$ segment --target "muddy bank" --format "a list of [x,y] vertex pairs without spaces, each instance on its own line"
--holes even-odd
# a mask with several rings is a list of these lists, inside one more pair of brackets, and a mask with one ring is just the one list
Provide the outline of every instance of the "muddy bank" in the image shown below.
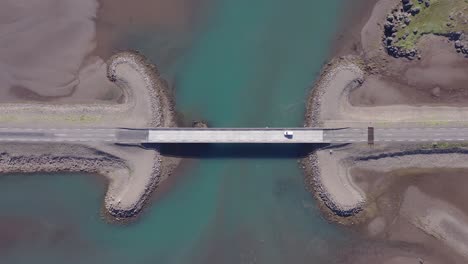
[[[95,25],[94,21],[98,7],[98,2],[94,0],[75,1],[71,0],[60,1],[50,0],[32,2],[26,5],[13,0],[2,1],[0,13],[0,34],[5,37],[0,39],[0,97],[3,102],[17,102],[35,98],[50,97],[54,99],[71,95],[77,90],[86,90],[88,100],[103,96],[113,90],[112,86],[102,74],[97,71],[104,63],[98,58],[89,58],[88,54],[95,48]],[[95,86],[90,86],[90,80]]]
[[372,194],[372,200],[374,211],[372,216],[356,228],[374,240],[382,241],[386,240],[392,243],[405,243],[411,245],[418,245],[438,254],[445,255],[444,260],[436,263],[466,263],[467,244],[466,235],[467,208],[465,203],[466,193],[463,188],[465,184],[467,172],[466,168],[453,169],[439,168],[403,168],[387,172],[380,172],[365,169],[352,172],[360,186],[366,186],[368,194]]
[[468,79],[466,72],[468,71],[468,60],[455,51],[452,44],[443,37],[435,36],[423,36],[418,44],[420,53],[425,55],[420,60],[410,61],[403,61],[403,59],[385,58],[376,57],[371,60],[374,67],[372,70],[376,73],[369,76],[368,81],[350,94],[350,104],[357,106],[380,106],[399,105],[422,106],[443,106],[466,107],[468,98],[466,91]]
[[157,64],[160,66],[165,66],[181,54],[181,49],[184,49],[186,43],[190,41],[193,32],[197,30],[196,26],[206,16],[205,11],[210,0],[138,0],[130,2],[123,0],[99,0],[99,7],[97,11],[96,28],[96,48],[91,54],[102,58],[107,59],[117,50],[123,48],[128,48],[127,40],[129,36],[140,35],[146,35],[144,40],[151,42],[152,52],[155,52],[160,59]]
[[[373,256],[371,252],[367,255],[359,257],[358,259],[376,259],[389,260],[401,254],[412,259],[422,258],[427,261],[434,259],[454,261],[445,263],[463,263],[467,256],[468,243],[465,226],[468,219],[464,202],[465,193],[463,189],[464,176],[468,170],[466,163],[468,149],[459,145],[434,147],[430,145],[377,145],[373,148],[363,145],[332,146],[333,154],[329,154],[328,149],[320,150],[313,154],[303,163],[306,171],[306,182],[317,199],[321,202],[320,207],[329,220],[348,226],[352,226],[366,237],[382,242],[382,247],[375,249],[383,253],[379,256]],[[389,254],[393,243],[410,248],[410,252],[396,252]],[[435,251],[422,251],[418,254],[413,254],[419,248],[430,248]]]
[[362,28],[367,22],[371,14],[375,4],[379,0],[355,0],[355,1],[343,3],[344,7],[342,13],[339,23],[340,25],[337,34],[333,40],[332,56],[335,57],[347,55],[351,54],[355,55],[359,55],[363,52],[361,40],[361,32]]

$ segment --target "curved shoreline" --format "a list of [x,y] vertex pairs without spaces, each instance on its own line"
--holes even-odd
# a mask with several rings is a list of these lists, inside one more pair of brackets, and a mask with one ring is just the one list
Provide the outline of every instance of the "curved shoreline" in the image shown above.
[[[147,117],[146,127],[171,127],[176,126],[175,122],[173,101],[169,95],[165,83],[161,79],[157,67],[147,61],[145,57],[135,52],[126,52],[114,55],[109,59],[107,76],[109,80],[113,81],[120,87],[126,87],[130,89],[141,86],[146,87],[149,97],[149,107],[146,108],[152,113]],[[125,218],[132,217],[139,213],[148,199],[150,195],[160,182],[169,176],[179,161],[178,159],[164,157],[155,149],[141,149],[136,152],[150,159],[143,164],[134,166],[133,171],[134,182],[139,184],[131,184],[124,191],[127,196],[120,196],[119,199],[107,199],[105,204],[109,213],[115,217],[120,218]],[[135,157],[126,157],[127,161],[131,160],[135,164],[142,162],[133,158]],[[120,201],[128,196],[133,197],[125,204]],[[149,167],[144,171],[139,171],[141,166]],[[138,100],[133,100],[132,104],[138,104]],[[131,74],[132,70],[138,74]]]
[[[20,144],[2,144],[0,156],[1,173],[62,172],[84,172],[102,175],[109,180],[104,205],[107,212],[117,219],[133,217],[141,211],[151,192],[155,189],[159,182],[168,177],[179,161],[177,158],[162,157],[157,148],[146,149],[140,146],[122,146],[100,143],[72,144],[27,145]],[[6,120],[0,120],[1,126],[31,126],[31,122],[38,126],[60,127],[64,125],[64,120],[67,126],[92,127],[127,127],[134,128],[157,127],[176,127],[172,102],[164,82],[159,75],[156,67],[147,61],[145,57],[136,52],[122,52],[113,56],[108,60],[107,73],[109,80],[113,82],[122,90],[123,98],[122,103],[90,104],[81,104],[69,105],[38,103],[16,104],[0,104],[0,113],[3,117],[12,116]]]

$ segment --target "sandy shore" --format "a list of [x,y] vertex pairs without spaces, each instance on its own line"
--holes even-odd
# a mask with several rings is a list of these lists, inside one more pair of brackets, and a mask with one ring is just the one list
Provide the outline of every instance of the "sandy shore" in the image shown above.
[[[43,103],[11,104],[0,104],[1,126],[8,127],[34,126],[41,127],[121,127],[139,128],[164,126],[168,127],[175,126],[173,104],[163,81],[160,77],[155,66],[151,64],[140,54],[133,52],[122,52],[111,57],[107,64],[107,75],[109,82],[113,82],[120,90],[122,97],[119,103],[112,102],[97,104],[53,104]],[[105,200],[105,207],[110,214],[117,217],[130,217],[136,215],[141,209],[148,196],[160,181],[170,174],[177,160],[172,158],[165,158],[160,155],[156,148],[147,149],[137,146],[120,146],[95,143],[97,144],[33,146],[34,150],[28,145],[2,145],[1,151],[4,151],[2,172],[62,172],[66,171],[95,173],[105,176],[109,181],[109,186]]]

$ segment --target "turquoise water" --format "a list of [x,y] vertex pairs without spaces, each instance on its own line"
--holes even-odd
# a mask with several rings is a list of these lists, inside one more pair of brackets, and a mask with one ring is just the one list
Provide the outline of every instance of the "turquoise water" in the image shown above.
[[[322,219],[311,196],[304,188],[302,173],[297,164],[297,159],[303,153],[299,146],[220,146],[203,147],[182,172],[155,202],[145,210],[139,221],[128,226],[108,225],[99,217],[105,188],[103,183],[92,176],[80,175],[59,175],[5,176],[0,179],[0,245],[1,263],[115,263],[329,263],[348,237],[345,233]],[[304,104],[309,89],[327,56],[343,0],[314,1],[306,0],[285,1],[280,0],[220,0],[215,2],[190,42],[176,60],[161,63],[163,73],[172,78],[176,87],[177,108],[187,120],[204,119],[214,127],[285,126],[301,126],[303,122]],[[158,30],[141,33],[137,29],[126,41],[128,48],[140,49],[157,63],[164,55],[150,43],[160,43]]]

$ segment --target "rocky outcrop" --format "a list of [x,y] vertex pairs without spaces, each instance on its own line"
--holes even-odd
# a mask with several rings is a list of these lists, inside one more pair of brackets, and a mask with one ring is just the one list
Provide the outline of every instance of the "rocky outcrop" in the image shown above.
[[[384,25],[384,31],[383,44],[386,49],[388,54],[396,58],[403,57],[411,60],[419,56],[418,50],[416,48],[412,49],[405,49],[394,44],[397,40],[397,34],[398,30],[404,28],[410,24],[413,16],[415,16],[421,12],[420,7],[415,7],[411,0],[402,0],[401,5],[397,8],[393,9],[391,13],[387,16],[386,21]],[[424,3],[426,7],[430,6],[430,0],[417,0],[421,3],[425,2]],[[409,36],[409,32],[400,37],[400,39],[405,39]],[[419,32],[416,30],[412,33],[416,34]]]
[[447,35],[447,36],[450,40],[454,42],[454,46],[457,52],[460,53],[467,55],[468,55],[468,40],[464,32],[453,32]]
[[207,122],[202,120],[203,121],[193,121],[192,123],[192,127],[195,128],[208,128],[208,126]]
[[[412,60],[421,56],[417,48],[406,49],[396,44],[399,40],[406,40],[412,34],[418,34],[420,33],[418,29],[414,29],[412,33],[408,32],[398,37],[398,31],[403,29],[410,25],[413,17],[417,16],[421,11],[421,7],[415,6],[412,1],[416,0],[401,0],[401,4],[390,13],[387,17],[383,27],[384,31],[384,35],[382,39],[382,42],[388,54],[396,58],[403,57]],[[446,34],[434,34],[444,36],[454,42],[454,46],[457,52],[466,55],[468,58],[468,39],[465,38],[465,33],[453,31]],[[430,0],[417,0],[423,9],[431,6]],[[447,21],[451,21],[455,19],[453,15],[450,15],[447,19]],[[453,27],[453,22],[447,22],[447,27]]]

